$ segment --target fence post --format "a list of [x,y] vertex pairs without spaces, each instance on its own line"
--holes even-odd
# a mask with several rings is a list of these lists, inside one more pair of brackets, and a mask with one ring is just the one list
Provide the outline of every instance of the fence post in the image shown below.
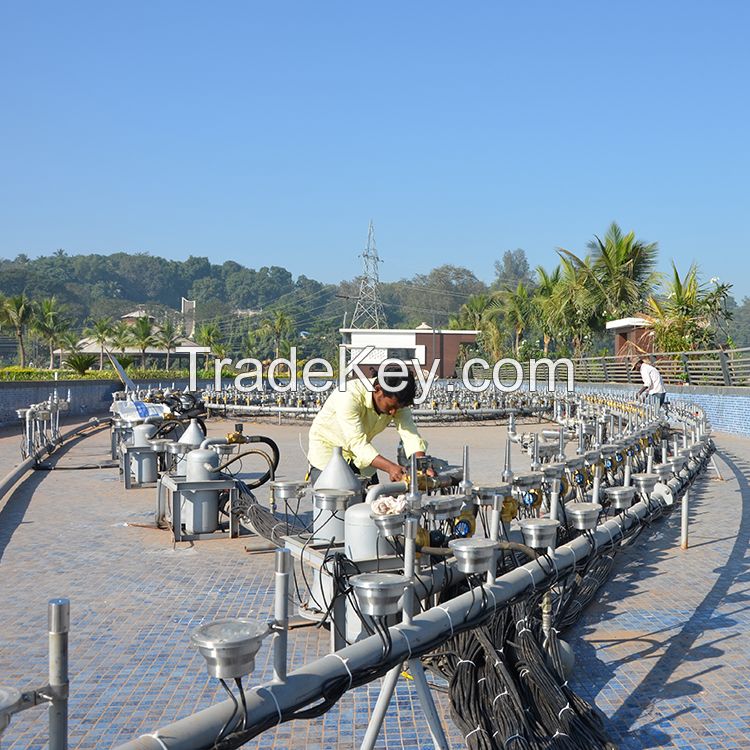
[[731,386],[732,384],[731,371],[729,365],[729,359],[727,351],[719,351],[718,354],[722,372],[725,386]]
[[608,370],[607,366],[606,357],[602,357],[602,367],[604,375],[604,382],[609,384]]
[[683,350],[680,355],[683,367],[685,378],[685,383],[690,385],[689,361],[686,353]]

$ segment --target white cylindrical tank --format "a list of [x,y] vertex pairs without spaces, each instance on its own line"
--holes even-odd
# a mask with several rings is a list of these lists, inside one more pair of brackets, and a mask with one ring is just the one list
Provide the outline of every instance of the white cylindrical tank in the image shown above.
[[[182,490],[181,511],[181,520],[185,527],[186,534],[212,533],[218,529],[219,490]],[[186,482],[200,482],[216,480],[220,478],[218,468],[220,459],[215,451],[208,449],[197,449],[186,454]]]
[[386,538],[381,535],[375,523],[370,517],[371,506],[368,502],[351,505],[345,512],[345,555],[353,561],[375,560],[384,556],[393,554],[393,550]]
[[[157,456],[155,452],[133,452],[131,459],[131,472],[136,483],[140,484],[154,482],[158,480],[157,461]],[[152,424],[140,424],[133,427],[132,446],[140,448],[150,448],[149,439],[153,437],[157,430],[157,426]]]

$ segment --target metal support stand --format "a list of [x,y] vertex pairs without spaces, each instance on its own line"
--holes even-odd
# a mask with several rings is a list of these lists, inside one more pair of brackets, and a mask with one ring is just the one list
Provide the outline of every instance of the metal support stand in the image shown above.
[[711,465],[717,475],[717,478],[721,481],[725,481],[720,471],[716,462],[716,458],[713,454],[711,457]]
[[683,495],[681,503],[681,541],[680,545],[681,549],[686,550],[688,549],[688,534],[689,512],[689,491],[687,488]]
[[68,638],[70,617],[69,612],[69,600],[64,598],[50,600],[48,607],[49,659],[49,687],[51,702],[49,710],[49,750],[68,750],[68,697],[69,691],[68,668]]
[[273,663],[274,680],[280,682],[286,681],[287,673],[287,656],[289,613],[289,584],[291,565],[291,553],[288,549],[282,548],[275,551],[275,586],[274,609]]
[[[410,659],[407,665],[413,678],[418,697],[426,718],[431,736],[436,750],[450,750],[425,674],[423,666],[419,659]],[[371,718],[360,750],[373,750],[381,729],[402,668],[401,665],[397,665],[386,674]],[[414,592],[413,585],[415,571],[417,522],[415,517],[407,517],[405,522],[404,573],[408,580],[404,595],[402,621],[406,624],[411,624]]]
[[592,494],[592,503],[598,503],[599,499],[601,483],[601,475],[602,469],[601,464],[597,460],[594,471]]

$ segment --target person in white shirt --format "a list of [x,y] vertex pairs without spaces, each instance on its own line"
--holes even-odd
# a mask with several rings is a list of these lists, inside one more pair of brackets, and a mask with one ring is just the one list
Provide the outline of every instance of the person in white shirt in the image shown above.
[[633,369],[639,368],[641,378],[644,384],[637,394],[638,399],[645,393],[657,407],[661,408],[664,404],[666,393],[662,377],[658,369],[653,365],[647,362],[643,358],[639,358],[633,365]]

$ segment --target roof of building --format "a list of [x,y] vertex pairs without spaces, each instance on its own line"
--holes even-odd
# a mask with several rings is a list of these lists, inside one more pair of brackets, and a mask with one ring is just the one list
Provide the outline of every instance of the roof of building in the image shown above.
[[434,331],[436,334],[451,335],[480,335],[480,330],[461,330],[433,328],[429,326],[422,327],[427,324],[421,324],[418,328],[402,329],[395,328],[383,329],[345,328],[338,329],[340,333],[380,334],[401,333],[422,333]]
[[627,317],[619,319],[606,322],[606,329],[611,330],[615,330],[623,328],[650,327],[650,322],[644,318],[638,317]]

